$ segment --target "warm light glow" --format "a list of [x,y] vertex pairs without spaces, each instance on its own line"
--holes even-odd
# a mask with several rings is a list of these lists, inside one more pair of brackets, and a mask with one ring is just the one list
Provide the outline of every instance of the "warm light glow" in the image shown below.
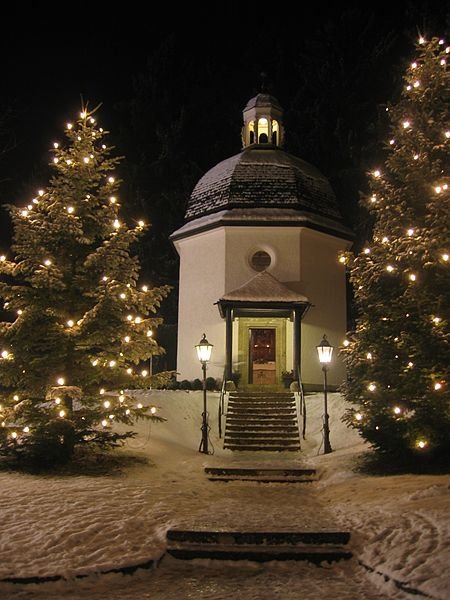
[[368,385],[368,390],[372,392],[375,391],[376,387],[377,386],[373,383],[372,383]]
[[99,391],[100,395],[106,394],[105,393],[105,389],[103,388],[102,387]]
[[398,415],[398,414],[402,414],[400,413],[402,412],[400,407],[396,406],[395,408],[394,406],[393,412]]
[[115,360],[111,360],[109,363],[109,367],[111,367],[111,368],[115,366],[116,366],[116,362]]
[[90,162],[90,158],[88,157],[84,157],[84,159],[83,159],[86,164]]
[[73,206],[69,206],[68,208],[67,206],[67,211],[70,215],[71,214],[74,212],[74,208]]
[[384,236],[381,241],[383,242],[381,243],[388,243],[389,239],[387,236]]
[[413,236],[414,234],[414,229],[410,228],[407,231],[408,236]]
[[145,222],[143,220],[139,220],[138,222],[138,226],[140,227],[144,227],[145,226]]
[[387,265],[386,269],[389,273],[390,272],[394,271],[394,267],[391,265]]
[[372,360],[373,356],[371,352],[368,352],[366,355],[366,357],[368,360]]
[[87,115],[88,114],[84,111],[83,111],[80,113],[80,117],[83,119],[85,119]]
[[369,254],[370,254],[371,251],[370,248],[366,248],[363,250],[364,254],[368,255]]
[[55,142],[54,143],[53,145],[56,150],[59,146],[59,143]]
[[411,125],[410,121],[407,120],[402,123],[403,128],[406,129],[410,127]]
[[372,203],[375,203],[377,200],[376,195],[372,195],[370,199]]
[[58,396],[55,400],[55,404],[58,405],[61,403],[61,400]]
[[445,137],[448,138],[450,138],[450,131],[446,131],[445,133]]
[[129,415],[131,411],[129,410],[131,409],[126,409],[125,414],[128,415]]
[[125,336],[124,341],[127,343],[131,342],[130,341],[130,336]]
[[135,323],[139,324],[139,322],[140,324],[142,320],[141,317],[136,317],[135,319]]
[[108,279],[108,276],[103,276],[102,279],[104,282],[108,281],[109,277]]
[[373,176],[377,178],[378,178],[382,175],[381,174],[380,170],[376,169],[378,170],[373,171]]
[[98,363],[98,359],[95,359],[91,361],[93,366],[96,366]]
[[417,69],[417,64],[418,63],[414,62],[411,64],[411,68],[415,69],[416,67]]
[[4,262],[6,260],[6,256],[5,255],[1,255],[0,258],[0,262]]
[[13,397],[13,400],[17,402],[18,400],[19,402],[19,397],[16,393]]
[[442,191],[442,187],[440,186],[436,186],[435,188],[435,192],[437,193],[441,193]]
[[148,291],[148,287],[147,285],[143,285],[141,289],[142,289],[143,292],[147,292]]
[[131,375],[133,371],[132,368],[127,368],[127,369],[126,373]]
[[64,418],[66,414],[65,410],[61,409],[63,410],[58,411],[60,412],[58,413],[60,418]]
[[111,183],[111,184],[115,182],[115,178],[111,176],[109,177],[108,178],[108,182]]
[[408,367],[411,368],[414,366],[414,363],[410,361],[408,363]]
[[137,406],[138,409],[142,409],[143,407],[142,403],[138,403]]
[[2,358],[6,359],[7,358],[9,354],[8,351],[4,350],[1,354]]
[[67,127],[68,130],[71,130],[73,128],[73,124],[71,123],[67,123],[66,127]]
[[393,145],[395,142],[394,138],[393,140],[392,138],[389,142],[390,145]]
[[438,324],[440,323],[442,319],[441,318],[436,316],[432,318],[433,323]]
[[49,259],[47,259],[44,261],[44,265],[46,266],[50,266],[52,263],[53,262]]
[[343,264],[345,264],[347,260],[345,256],[340,256],[339,258],[339,262]]
[[67,322],[67,326],[69,327],[73,327],[74,323],[74,321],[72,320],[68,320]]
[[127,315],[127,317],[126,317],[128,321],[132,321],[133,319],[132,315]]
[[106,400],[103,404],[105,408],[109,408],[111,404],[109,400]]
[[147,337],[151,337],[153,334],[152,330],[147,330]]
[[417,154],[416,153],[413,157],[414,160],[418,160],[419,159],[419,155]]
[[126,294],[125,293],[121,293],[120,296],[121,299],[125,299],[126,298]]
[[19,316],[23,314],[23,310],[22,309],[18,309],[17,312],[17,313]]
[[117,218],[113,223],[113,227],[116,229],[120,228],[120,222]]
[[157,411],[156,407],[151,407],[150,411],[152,413],[150,414],[155,414]]
[[425,42],[425,41],[424,37],[420,36],[419,39],[419,44],[424,44]]
[[344,347],[348,347],[350,343],[351,342],[347,339],[344,339],[343,343]]
[[148,371],[146,370],[142,370],[141,373],[142,376],[145,377],[148,375]]
[[434,388],[436,391],[441,390],[443,386],[442,385],[440,382],[436,382],[438,383],[435,383]]
[[101,424],[102,424],[103,427],[106,427],[108,425],[108,421],[106,420],[102,420]]
[[14,439],[16,439],[18,435],[17,432],[16,433],[15,431],[11,433],[11,437]]
[[210,344],[206,338],[206,334],[203,334],[202,338],[199,343],[195,347],[197,352],[197,356],[199,360],[202,364],[206,364],[210,360],[213,346],[214,345]]
[[355,413],[355,418],[357,421],[361,421],[363,419],[363,415],[362,414],[358,412],[359,413]]
[[21,211],[21,215],[24,217],[27,217],[28,215],[28,210],[25,209]]
[[419,82],[418,80],[414,82],[413,86],[414,88],[418,88],[420,85],[420,80]]
[[58,385],[62,385],[61,386],[65,384],[65,379],[63,377],[59,377],[57,380]]
[[316,348],[318,353],[319,361],[320,363],[325,365],[330,363],[332,358],[333,350],[333,346],[329,343],[325,334],[324,335],[320,343]]
[[420,440],[417,442],[417,446],[421,449],[424,449],[427,445],[427,441],[425,440]]
[[30,427],[26,426],[23,428],[23,432],[26,433],[30,432]]
[[417,277],[416,274],[411,273],[410,275],[409,273],[409,277],[410,281],[416,281]]

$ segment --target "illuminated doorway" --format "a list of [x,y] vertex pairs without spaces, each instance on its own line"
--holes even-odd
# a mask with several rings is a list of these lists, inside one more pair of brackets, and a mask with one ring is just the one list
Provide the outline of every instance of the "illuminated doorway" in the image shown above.
[[248,383],[259,385],[273,385],[277,383],[276,372],[276,328],[249,328],[249,356]]

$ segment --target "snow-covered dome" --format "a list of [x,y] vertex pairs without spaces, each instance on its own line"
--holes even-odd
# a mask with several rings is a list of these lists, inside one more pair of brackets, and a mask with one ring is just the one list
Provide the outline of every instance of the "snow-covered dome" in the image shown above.
[[315,167],[271,144],[251,144],[240,153],[219,163],[204,175],[194,188],[188,203],[185,217],[187,221],[220,211],[238,208],[262,208],[291,209],[310,212],[341,221],[341,217],[337,205],[335,196],[328,181]]

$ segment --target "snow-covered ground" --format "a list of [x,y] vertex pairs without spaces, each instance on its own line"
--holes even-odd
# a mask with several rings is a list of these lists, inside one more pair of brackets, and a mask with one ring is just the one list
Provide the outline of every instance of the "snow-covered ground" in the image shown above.
[[[167,418],[167,423],[139,424],[139,437],[129,442],[121,452],[132,453],[142,459],[121,472],[105,476],[38,476],[0,472],[0,594],[0,598],[119,599],[124,598],[162,600],[197,598],[218,600],[239,595],[249,600],[278,598],[315,600],[330,597],[340,600],[411,598],[419,592],[423,597],[441,600],[449,598],[450,530],[450,475],[407,475],[383,477],[366,476],[352,470],[358,456],[367,450],[355,431],[348,430],[340,420],[345,404],[338,394],[329,395],[332,454],[321,455],[323,395],[307,396],[308,418],[307,438],[301,453],[243,454],[223,450],[217,435],[217,394],[208,393],[213,456],[200,454],[202,392],[158,391],[140,394],[142,399],[160,407],[159,414]],[[352,531],[351,548],[355,556],[351,561],[318,567],[297,562],[255,564],[206,561],[184,562],[165,557],[157,569],[137,571],[133,576],[99,573],[156,559],[164,553],[166,530],[171,527],[213,527],[267,530],[345,529]],[[256,465],[263,462],[268,465],[313,466],[321,471],[320,481],[312,485],[263,484],[248,482],[212,483],[204,477],[203,466]],[[5,584],[7,578],[62,575],[65,580],[36,584]]]

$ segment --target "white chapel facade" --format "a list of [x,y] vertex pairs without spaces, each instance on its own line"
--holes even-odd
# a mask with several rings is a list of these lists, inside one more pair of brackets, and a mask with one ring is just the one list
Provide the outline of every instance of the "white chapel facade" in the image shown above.
[[[184,225],[172,234],[171,238],[180,257],[177,369],[180,379],[199,378],[199,364],[194,347],[204,333],[214,348],[207,375],[221,379],[237,372],[240,376],[239,387],[246,389],[281,389],[283,373],[292,371],[295,377],[299,375],[306,389],[319,388],[323,379],[316,348],[325,333],[333,346],[340,346],[346,334],[346,288],[345,267],[338,260],[339,253],[351,247],[353,233],[343,224],[332,189],[323,175],[313,166],[283,150],[283,113],[278,101],[271,95],[260,93],[248,102],[243,112],[242,152],[221,162],[205,174],[196,185],[188,201]],[[345,369],[337,355],[329,372],[329,385],[338,386],[345,378]]]

